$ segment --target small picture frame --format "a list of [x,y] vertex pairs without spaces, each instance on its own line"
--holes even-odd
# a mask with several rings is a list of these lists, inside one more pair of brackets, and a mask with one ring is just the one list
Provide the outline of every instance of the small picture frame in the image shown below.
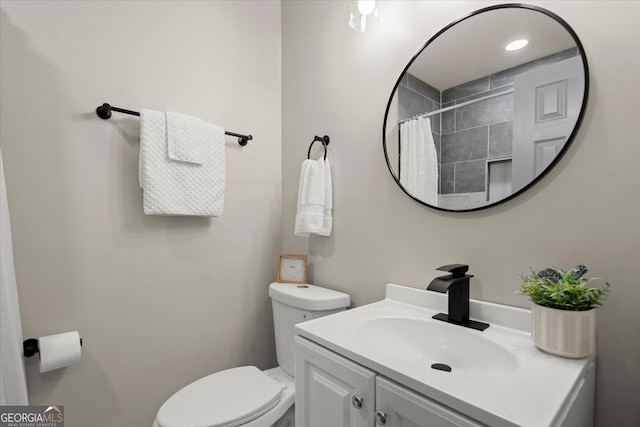
[[302,284],[306,283],[307,267],[307,255],[303,254],[283,253],[278,255],[277,276],[277,282],[282,283],[298,283]]

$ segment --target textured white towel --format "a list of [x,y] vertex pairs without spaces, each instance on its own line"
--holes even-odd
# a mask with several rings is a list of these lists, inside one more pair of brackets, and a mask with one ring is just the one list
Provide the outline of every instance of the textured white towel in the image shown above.
[[328,236],[331,234],[332,226],[332,209],[333,205],[332,200],[332,181],[330,164],[328,158],[325,161],[325,198],[324,213],[323,226],[321,230],[318,234],[324,236]]
[[169,158],[175,160],[199,164],[203,164],[207,145],[210,144],[210,131],[209,124],[199,118],[173,112],[166,112],[167,148]]
[[317,160],[304,160],[301,171],[298,195],[298,206],[294,233],[299,236],[308,237],[311,233],[323,236],[330,236],[332,228],[332,181],[330,164],[328,160],[321,159]]
[[143,192],[144,213],[150,215],[173,215],[218,216],[222,215],[224,204],[225,166],[224,129],[217,125],[206,123],[206,143],[202,150],[202,164],[173,160],[168,154],[166,113],[143,109],[141,113],[141,135],[139,165],[139,182]]
[[298,195],[297,212],[295,224],[295,235],[304,237],[308,237],[310,233],[320,233],[323,229],[325,218],[326,176],[326,168],[324,159],[314,160],[307,159],[302,164],[300,178]]

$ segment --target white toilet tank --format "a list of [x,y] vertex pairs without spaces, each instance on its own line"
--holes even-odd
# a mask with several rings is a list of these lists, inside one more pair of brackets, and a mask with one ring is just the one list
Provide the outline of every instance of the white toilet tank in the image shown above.
[[313,285],[305,284],[271,283],[269,287],[269,295],[272,300],[277,360],[280,367],[290,375],[294,377],[294,326],[298,323],[346,310],[350,303],[350,298],[347,294]]

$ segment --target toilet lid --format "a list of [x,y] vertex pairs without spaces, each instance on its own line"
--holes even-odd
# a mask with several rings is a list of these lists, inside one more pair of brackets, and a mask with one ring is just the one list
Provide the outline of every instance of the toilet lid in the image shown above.
[[264,414],[277,405],[282,395],[283,387],[277,382],[253,366],[246,366],[218,372],[191,383],[173,395],[159,410],[157,420],[162,427],[231,427],[244,424]]

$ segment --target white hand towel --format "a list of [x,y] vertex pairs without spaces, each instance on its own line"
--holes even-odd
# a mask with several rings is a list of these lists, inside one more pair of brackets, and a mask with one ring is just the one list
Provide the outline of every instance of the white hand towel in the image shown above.
[[209,124],[199,118],[173,112],[166,112],[167,148],[169,158],[175,160],[199,164],[203,163],[207,145],[210,144],[209,137]]
[[324,159],[317,160],[305,160],[302,164],[300,178],[298,195],[297,212],[295,224],[295,235],[304,237],[308,237],[310,233],[320,233],[323,229],[325,218],[326,176],[326,168]]
[[143,109],[141,113],[141,135],[139,165],[139,182],[143,192],[144,213],[150,215],[173,215],[218,216],[222,215],[224,204],[225,166],[224,129],[220,126],[208,123],[204,123],[206,144],[202,148],[202,164],[175,160],[169,157],[168,150],[166,113]]
[[330,164],[327,158],[324,163],[325,163],[325,196],[324,215],[323,226],[321,230],[318,234],[324,236],[328,236],[331,234],[332,226],[332,181]]

